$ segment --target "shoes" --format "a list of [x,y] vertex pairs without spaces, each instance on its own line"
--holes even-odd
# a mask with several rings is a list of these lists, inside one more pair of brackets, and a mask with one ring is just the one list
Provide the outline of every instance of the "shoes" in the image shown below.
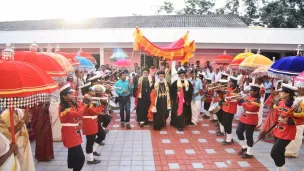
[[145,123],[144,122],[140,122],[140,125],[139,123],[140,127],[144,127]]
[[225,134],[221,132],[217,132],[216,135],[217,136],[225,136]]
[[243,149],[241,149],[238,154],[241,155],[243,155],[247,150],[247,148]]
[[124,128],[125,127],[125,123],[121,123],[121,128]]
[[89,165],[93,164],[97,164],[101,162],[101,160],[97,160],[95,159],[92,161],[87,161],[88,166]]
[[212,120],[209,121],[216,123],[218,120],[212,119]]
[[210,119],[210,116],[204,115],[201,117],[204,119]]
[[249,155],[246,153],[245,152],[242,156],[243,159],[246,159],[253,158],[253,155]]
[[232,142],[228,142],[225,140],[221,143],[224,145],[229,145],[233,143],[233,140],[230,141]]
[[128,123],[127,122],[126,127],[127,129],[131,129],[131,125]]
[[179,132],[183,132],[183,128],[177,128]]
[[100,146],[104,146],[105,144],[106,143],[102,142],[98,145]]
[[96,156],[101,156],[101,154],[96,152],[93,152],[93,155]]
[[192,122],[188,125],[195,125],[197,125]]

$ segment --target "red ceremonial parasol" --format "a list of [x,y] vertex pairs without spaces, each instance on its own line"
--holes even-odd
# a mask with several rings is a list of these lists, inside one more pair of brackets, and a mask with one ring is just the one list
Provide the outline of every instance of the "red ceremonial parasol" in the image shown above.
[[216,56],[214,60],[215,64],[222,65],[227,65],[231,63],[234,57],[226,54],[226,51],[224,51],[224,53],[222,55]]
[[78,56],[83,57],[89,59],[95,66],[97,64],[96,60],[91,54],[87,52],[83,52],[81,48],[80,49],[75,55],[74,53],[74,56]]
[[63,68],[58,64],[56,60],[49,56],[45,54],[39,53],[37,53],[37,46],[35,43],[30,46],[30,51],[19,51],[15,52],[15,57],[14,57],[16,61],[21,61],[30,63],[35,65],[39,67],[49,74],[52,77],[56,77],[58,78],[67,76],[67,75]]
[[79,62],[74,55],[70,54],[71,53],[60,52],[60,49],[58,45],[57,46],[55,49],[55,53],[59,54],[63,56],[68,59],[70,63],[74,66],[79,66],[80,64]]
[[[59,87],[52,78],[42,69],[32,64],[24,62],[18,61],[14,61],[14,51],[11,49],[9,43],[6,49],[2,51],[2,56],[0,60],[0,71],[1,79],[6,80],[1,82],[0,87],[0,108],[4,109],[8,108],[10,111],[10,121],[11,125],[14,125],[13,114],[14,108],[19,108],[32,107],[34,104],[47,101],[49,98],[48,94],[53,93],[51,92],[55,90]],[[14,126],[12,126],[11,131],[12,135],[15,135]],[[15,143],[15,136],[12,136],[12,143]]]
[[126,59],[121,59],[119,60],[115,62],[114,62],[113,66],[115,67],[122,68],[127,68],[131,66],[131,61]]

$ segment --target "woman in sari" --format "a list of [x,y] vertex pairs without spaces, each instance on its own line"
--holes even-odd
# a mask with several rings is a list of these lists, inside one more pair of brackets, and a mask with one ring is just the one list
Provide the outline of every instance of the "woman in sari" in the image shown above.
[[165,77],[166,81],[170,86],[171,84],[171,70],[169,64],[170,63],[165,63]]
[[[277,110],[273,108],[278,105],[280,99],[278,91],[272,90],[271,94],[267,100],[266,100],[264,105],[268,107],[269,109],[269,113],[267,117],[261,130],[260,131],[259,137],[263,138],[261,139],[264,140],[266,142],[273,143],[274,141],[273,131],[271,131],[263,137],[261,137],[271,126],[274,125],[278,118],[277,111]],[[279,84],[276,90],[280,89],[281,88],[281,84]]]
[[49,161],[53,159],[54,159],[53,142],[52,129],[49,112],[49,104],[43,104],[41,103],[31,108],[30,112],[32,115],[32,127],[34,132],[36,136],[35,135],[36,142],[35,159],[39,161]]

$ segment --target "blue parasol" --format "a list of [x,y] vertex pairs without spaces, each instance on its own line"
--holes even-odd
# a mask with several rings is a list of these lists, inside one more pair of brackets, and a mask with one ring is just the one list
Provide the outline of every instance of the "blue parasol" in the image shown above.
[[268,76],[273,77],[271,78],[285,79],[289,79],[293,78],[297,76],[302,72],[304,71],[304,56],[287,56],[289,57],[284,57],[280,59],[274,63],[272,65],[268,70]]
[[110,58],[110,61],[114,62],[119,60],[122,59],[127,59],[129,58],[127,54],[122,50],[124,49],[119,48],[115,48],[113,51],[113,53]]
[[94,69],[95,67],[92,62],[88,59],[78,56],[76,56],[76,58],[79,62],[80,64],[81,65],[76,68],[85,69]]

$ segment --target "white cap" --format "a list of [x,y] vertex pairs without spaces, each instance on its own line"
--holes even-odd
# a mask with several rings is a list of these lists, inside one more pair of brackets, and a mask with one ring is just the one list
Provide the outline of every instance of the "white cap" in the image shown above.
[[208,78],[204,78],[207,80],[212,81],[212,79],[207,77]]
[[229,80],[230,79],[237,81],[238,81],[238,78],[237,78],[233,76],[229,76]]
[[217,82],[224,83],[228,83],[228,80],[221,79]]
[[248,85],[251,87],[255,87],[260,88],[261,86],[257,84],[251,83]]
[[285,88],[293,91],[298,91],[298,88],[289,84],[282,83],[282,89],[278,90],[281,91]]
[[102,85],[95,85],[92,87],[93,91],[98,92],[105,92],[106,90],[106,88]]
[[229,74],[225,73],[220,73],[222,74],[220,75],[229,76]]

